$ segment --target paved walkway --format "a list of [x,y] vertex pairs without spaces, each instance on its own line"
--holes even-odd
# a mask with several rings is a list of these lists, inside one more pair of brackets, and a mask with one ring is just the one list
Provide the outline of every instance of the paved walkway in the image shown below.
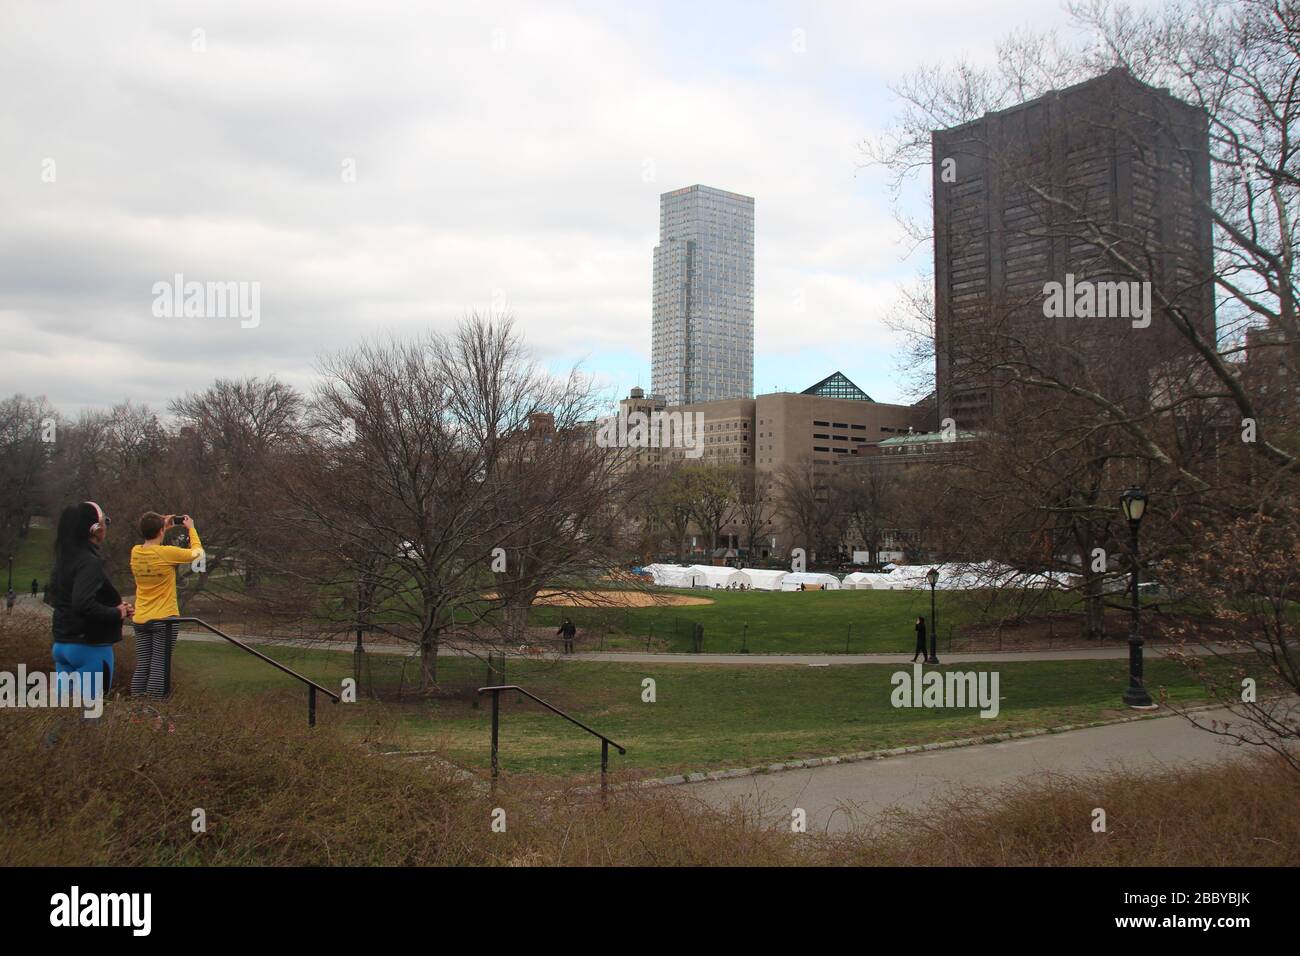
[[[907,664],[911,662],[910,654],[710,654],[626,652],[581,652],[568,655],[546,654],[544,658],[591,662],[652,664],[822,666],[877,664]],[[1128,645],[1079,649],[1041,650],[1018,652],[957,652],[940,654],[941,664],[1028,661],[1058,661],[1127,659]],[[352,652],[355,646],[352,642],[269,638],[236,634],[237,638],[249,644],[273,644],[313,650]],[[366,653],[406,656],[415,655],[414,645],[373,642],[365,642]],[[203,631],[184,631],[181,640],[223,642],[221,638]],[[444,647],[438,653],[443,656],[483,656],[473,651]],[[1164,656],[1169,649],[1163,645],[1146,645],[1146,655]],[[1212,650],[1199,646],[1188,646],[1187,653],[1208,654]],[[521,660],[533,658],[512,654],[511,658]],[[1230,648],[1217,648],[1222,652],[1232,652]]]
[[[808,831],[843,831],[879,815],[886,808],[900,806],[917,809],[936,796],[967,786],[1000,787],[1027,776],[1038,777],[1047,772],[1077,773],[1127,767],[1143,770],[1239,757],[1258,748],[1234,746],[1230,740],[1199,729],[1180,716],[1172,716],[1068,732],[853,763],[684,785],[681,790],[723,809],[738,803],[774,822],[788,825],[794,807],[806,811]],[[1208,711],[1196,716],[1201,722],[1228,717],[1227,711]]]
[[[547,652],[543,658],[550,660],[563,658],[576,661],[639,664],[825,666],[910,663],[911,655],[907,653],[823,654],[700,654],[628,651],[594,651],[563,655]],[[1054,650],[945,652],[940,654],[941,664],[1030,661],[1110,660],[1128,658],[1127,644]],[[250,644],[282,645],[314,650],[353,652],[355,644],[347,641],[289,639],[235,634],[238,639]],[[414,645],[368,641],[364,645],[367,653],[406,656],[415,655]],[[221,638],[199,629],[182,631],[180,638],[187,641],[222,642]],[[37,598],[19,594],[18,606],[25,609],[50,610]],[[1240,652],[1241,648],[1187,646],[1187,653]],[[439,655],[481,657],[482,653],[443,646]],[[1168,649],[1165,645],[1147,644],[1146,655],[1164,656]],[[511,653],[507,656],[518,659],[533,659],[525,655]]]
[[[721,809],[739,803],[779,824],[789,820],[793,807],[806,811],[809,831],[844,831],[894,806],[921,807],[932,798],[964,786],[993,788],[1049,772],[1083,773],[1125,766],[1143,770],[1238,757],[1253,751],[1195,727],[1183,718],[1171,716],[1136,722],[895,757],[684,785],[681,790]],[[707,665],[794,665],[817,666],[909,663],[908,654],[810,655],[679,654],[632,652],[585,652],[567,656],[571,660],[590,662]],[[1095,660],[1127,658],[1126,645],[1083,649],[1018,652],[965,652],[940,655],[944,663]],[[354,648],[347,642],[273,639],[236,635],[249,644],[271,644],[348,653]],[[372,642],[366,645],[367,653],[413,655],[412,646]],[[186,641],[221,642],[219,637],[200,631],[181,634]],[[1199,714],[1200,721],[1228,716],[1226,710]],[[439,653],[467,657],[472,652],[445,648]],[[1165,647],[1148,645],[1147,654],[1164,655]],[[1210,649],[1188,648],[1195,653],[1210,653]]]

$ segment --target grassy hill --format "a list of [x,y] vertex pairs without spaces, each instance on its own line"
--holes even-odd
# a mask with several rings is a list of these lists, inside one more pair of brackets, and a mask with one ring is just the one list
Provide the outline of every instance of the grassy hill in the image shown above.
[[6,562],[0,572],[7,574],[8,558],[11,553],[14,558],[13,587],[19,593],[28,593],[32,579],[38,579],[43,590],[52,565],[53,532],[51,528],[31,527],[26,537],[18,539],[8,553],[0,554],[0,560]]

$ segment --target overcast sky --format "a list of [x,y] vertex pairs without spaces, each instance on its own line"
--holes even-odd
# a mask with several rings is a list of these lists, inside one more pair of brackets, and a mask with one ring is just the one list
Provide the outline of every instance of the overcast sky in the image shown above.
[[[219,376],[274,375],[310,387],[317,356],[386,333],[449,326],[470,310],[511,310],[542,361],[558,371],[580,362],[614,396],[649,380],[651,268],[660,193],[697,182],[754,196],[756,214],[756,391],[800,390],[839,368],[879,401],[908,399],[896,367],[896,344],[883,322],[903,281],[925,270],[928,250],[912,251],[893,218],[882,172],[863,168],[859,143],[889,123],[898,108],[888,86],[917,65],[958,57],[987,61],[999,39],[1015,28],[1063,26],[1065,17],[1050,0],[911,0],[907,3],[629,3],[167,2],[0,2],[0,393],[44,394],[64,412],[131,399],[156,405]],[[179,273],[187,280],[260,283],[260,322],[245,329],[238,318],[156,316],[153,288]]]

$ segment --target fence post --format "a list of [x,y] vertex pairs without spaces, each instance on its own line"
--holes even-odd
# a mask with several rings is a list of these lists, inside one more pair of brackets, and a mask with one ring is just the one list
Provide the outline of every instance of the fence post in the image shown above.
[[850,622],[847,627],[845,650],[845,654],[850,653],[850,645],[852,629],[852,623]]
[[506,684],[506,656],[503,649],[500,653],[489,650],[487,662],[487,685]]
[[358,625],[356,632],[356,646],[354,650],[354,679],[356,685],[359,689],[361,685],[362,669],[362,663],[364,651],[363,644],[363,629]]
[[494,793],[499,773],[498,752],[499,726],[499,704],[500,690],[493,689],[492,695],[491,742],[491,766],[492,788]]
[[309,727],[314,727],[316,724],[316,688],[308,684]]

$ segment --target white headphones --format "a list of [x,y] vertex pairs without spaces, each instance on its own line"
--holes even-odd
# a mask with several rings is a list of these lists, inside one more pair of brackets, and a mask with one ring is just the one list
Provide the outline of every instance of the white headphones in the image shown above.
[[92,501],[83,502],[90,505],[95,509],[98,519],[89,529],[92,534],[100,530],[104,523],[104,514],[101,507],[96,503]]

